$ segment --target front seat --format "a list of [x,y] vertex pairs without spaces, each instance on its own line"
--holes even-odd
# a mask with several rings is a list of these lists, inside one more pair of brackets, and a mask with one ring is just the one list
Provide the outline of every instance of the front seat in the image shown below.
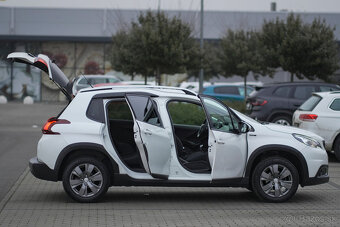
[[176,146],[178,154],[185,156],[184,159],[189,162],[200,161],[207,161],[207,155],[205,152],[199,151],[194,151],[186,147],[184,147],[182,142],[178,136],[176,135],[175,134]]

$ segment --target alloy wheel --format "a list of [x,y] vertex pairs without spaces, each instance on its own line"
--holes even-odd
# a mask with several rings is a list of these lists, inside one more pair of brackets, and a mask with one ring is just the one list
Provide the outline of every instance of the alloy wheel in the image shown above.
[[103,184],[103,177],[102,173],[95,165],[88,163],[83,163],[81,164],[76,166],[72,171],[69,178],[69,182],[72,189],[76,194],[82,197],[90,197],[96,194],[101,188]]
[[274,122],[274,123],[287,126],[290,126],[290,124],[287,120],[283,119],[279,119]]
[[286,167],[280,164],[272,164],[264,169],[261,174],[260,179],[260,185],[264,193],[271,197],[281,197],[287,194],[290,190],[293,184],[293,177],[291,171]]

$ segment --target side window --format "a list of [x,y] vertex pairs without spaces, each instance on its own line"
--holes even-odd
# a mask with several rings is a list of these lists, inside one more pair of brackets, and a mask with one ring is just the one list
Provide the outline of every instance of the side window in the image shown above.
[[119,82],[119,80],[114,78],[108,78],[107,81],[107,83],[115,83]]
[[[246,96],[244,94],[244,87],[238,87],[240,95],[242,96]],[[247,87],[247,96],[249,96],[249,95],[254,89],[250,87]]]
[[338,89],[334,87],[326,86],[320,86],[320,90],[321,92],[334,91],[338,91],[339,89],[338,87]]
[[81,78],[79,82],[77,83],[80,84],[88,84],[88,83],[85,78]]
[[233,121],[231,117],[227,108],[223,105],[217,101],[210,98],[204,97],[202,99],[204,103],[205,108],[208,114],[208,117],[210,121],[210,124],[211,128],[217,130],[227,132],[233,132],[234,130]]
[[167,106],[170,117],[173,123],[174,124],[199,126],[203,124],[206,119],[206,117],[203,109],[201,105],[185,101],[170,101]]
[[339,99],[335,99],[330,106],[330,109],[337,111],[340,111],[340,99],[338,98]]
[[237,86],[219,86],[221,87],[216,87],[214,88],[214,92],[220,94],[231,94],[238,95],[240,94]]
[[144,96],[139,96],[129,95],[128,98],[134,112],[136,119],[156,126],[162,126],[161,123],[160,118],[157,113],[157,108],[156,104],[151,98]]
[[316,90],[315,86],[296,86],[293,96],[293,98],[305,100],[309,98],[312,94],[312,93],[316,91]]
[[285,86],[281,87],[278,87],[273,93],[273,95],[277,97],[288,98],[291,90],[291,87]]
[[109,120],[123,120],[132,121],[133,119],[132,114],[128,105],[126,101],[124,100],[113,100],[115,101],[111,101],[108,105],[108,114]]

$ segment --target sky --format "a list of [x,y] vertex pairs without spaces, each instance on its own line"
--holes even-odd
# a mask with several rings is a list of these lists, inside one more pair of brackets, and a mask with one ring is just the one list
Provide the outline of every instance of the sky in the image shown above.
[[[161,9],[174,10],[199,10],[201,0],[0,0],[0,7],[32,7],[55,8],[103,8],[126,9],[157,9],[159,4]],[[204,0],[204,6],[205,10],[232,11],[270,11],[270,3],[275,1],[277,5],[277,11],[288,10],[286,11],[303,12],[340,12],[340,0]]]

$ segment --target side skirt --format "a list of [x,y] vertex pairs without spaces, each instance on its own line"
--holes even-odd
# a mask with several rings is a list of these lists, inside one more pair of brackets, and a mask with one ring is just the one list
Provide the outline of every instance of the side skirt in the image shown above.
[[148,186],[171,187],[248,187],[249,182],[249,178],[238,178],[218,180],[208,181],[192,181],[170,180],[164,180],[160,179],[150,180],[144,180],[134,179],[126,175],[119,174],[115,174],[114,176],[114,180],[112,184],[112,186]]

